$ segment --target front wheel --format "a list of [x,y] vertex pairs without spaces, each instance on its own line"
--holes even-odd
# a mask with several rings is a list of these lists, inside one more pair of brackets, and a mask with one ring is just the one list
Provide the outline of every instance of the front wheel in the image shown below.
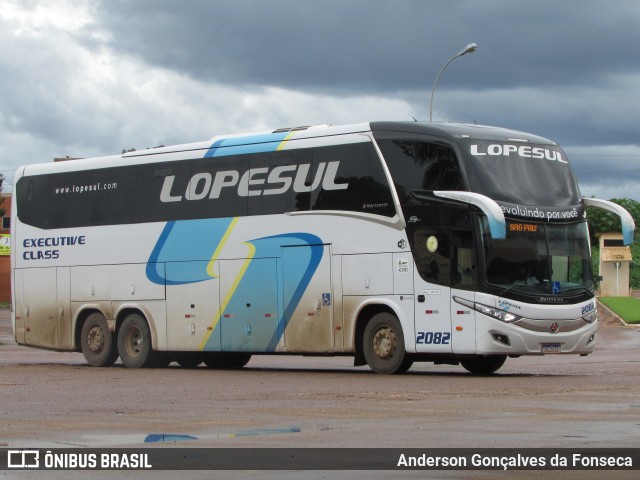
[[251,360],[251,354],[239,353],[228,353],[203,353],[203,360],[206,366],[212,369],[217,369],[228,370],[239,369],[245,366]]
[[491,356],[478,356],[461,360],[460,363],[466,370],[475,375],[488,375],[492,374],[502,367],[506,360],[506,355],[493,355]]
[[381,374],[399,374],[404,373],[412,366],[413,361],[406,353],[404,345],[404,338],[401,325],[396,316],[387,312],[383,312],[372,317],[365,327],[363,338],[363,353],[366,361],[372,370]]
[[83,325],[80,341],[82,353],[89,364],[93,366],[103,367],[113,365],[118,357],[118,351],[116,347],[115,335],[109,329],[106,318],[100,312],[94,312],[88,316]]
[[151,333],[148,325],[145,319],[137,314],[130,314],[124,320],[118,331],[118,350],[122,361],[125,366],[131,368],[147,368],[156,366],[157,356],[152,348]]

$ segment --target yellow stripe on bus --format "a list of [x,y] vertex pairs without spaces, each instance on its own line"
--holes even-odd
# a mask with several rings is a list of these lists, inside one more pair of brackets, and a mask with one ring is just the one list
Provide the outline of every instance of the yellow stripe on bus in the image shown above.
[[276,151],[280,151],[283,150],[286,144],[286,142],[290,140],[295,134],[296,133],[292,131],[282,140],[276,149]]
[[199,350],[203,351],[211,335],[216,328],[222,315],[234,294],[245,273],[254,257],[256,248],[253,244],[245,242],[249,250],[247,257],[244,262],[232,285],[220,306],[214,318],[207,328],[207,331],[202,341],[199,346]]
[[212,256],[207,266],[207,274],[213,278],[217,278],[214,268],[214,264],[227,242],[230,235],[236,224],[238,220],[238,216],[232,220]]

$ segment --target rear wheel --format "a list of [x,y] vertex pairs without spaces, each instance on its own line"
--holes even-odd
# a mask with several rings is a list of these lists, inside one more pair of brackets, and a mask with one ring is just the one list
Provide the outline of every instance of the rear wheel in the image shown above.
[[89,364],[93,366],[103,367],[113,365],[118,357],[118,351],[116,347],[115,335],[109,329],[106,318],[100,312],[94,312],[88,316],[83,325],[80,341],[82,353]]
[[198,367],[203,361],[201,356],[199,352],[174,352],[173,358],[181,367],[190,369]]
[[475,375],[488,375],[492,374],[502,367],[506,360],[506,356],[502,355],[493,355],[491,356],[480,356],[464,359],[460,361],[461,364],[466,370]]
[[404,346],[404,338],[401,326],[397,317],[390,313],[383,312],[373,316],[366,326],[364,331],[363,340],[363,353],[366,361],[372,370],[381,374],[399,374],[404,373],[412,366],[413,361],[406,353]]
[[152,350],[151,333],[149,327],[145,319],[137,314],[130,314],[124,320],[118,331],[118,350],[122,361],[126,367],[133,368],[147,368],[156,366],[157,354]]
[[203,353],[203,360],[207,367],[214,369],[238,369],[243,367],[251,360],[251,354],[239,353]]

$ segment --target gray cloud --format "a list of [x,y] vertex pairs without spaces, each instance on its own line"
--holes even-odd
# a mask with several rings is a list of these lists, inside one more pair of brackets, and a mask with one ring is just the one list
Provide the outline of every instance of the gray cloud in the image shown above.
[[202,140],[218,134],[314,123],[350,123],[379,120],[427,119],[429,95],[436,72],[448,58],[471,41],[479,44],[478,51],[450,64],[440,80],[434,102],[434,119],[482,123],[529,131],[551,138],[564,145],[584,188],[640,198],[640,146],[637,127],[640,123],[640,70],[635,49],[640,42],[640,4],[635,1],[521,1],[327,0],[217,0],[44,1],[22,2],[7,0],[0,12],[0,79],[0,171],[9,177],[18,164],[42,162],[61,155],[88,156],[117,153],[123,148],[141,148]]
[[328,0],[308,1],[292,0],[215,2],[200,0],[178,3],[172,0],[138,0],[127,2],[102,1],[99,5],[97,27],[110,32],[109,47],[163,67],[184,71],[198,79],[308,89],[373,92],[422,89],[431,84],[436,68],[471,40],[481,45],[478,53],[455,65],[459,75],[452,75],[446,80],[450,87],[471,86],[480,90],[512,86],[583,85],[606,81],[612,74],[636,71],[628,61],[640,39],[640,5],[633,1],[613,1],[606,4],[598,1],[560,2],[549,0],[526,2],[493,0],[445,2],[440,1]]

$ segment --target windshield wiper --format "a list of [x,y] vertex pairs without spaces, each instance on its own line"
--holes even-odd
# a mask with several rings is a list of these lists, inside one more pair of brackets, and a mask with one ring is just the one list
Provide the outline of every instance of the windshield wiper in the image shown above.
[[498,294],[501,296],[505,296],[503,295],[507,293],[516,287],[521,285],[514,284],[516,285],[512,285],[506,288]]
[[561,293],[569,292],[574,291],[582,291],[591,294],[593,293],[592,290],[587,287],[583,286],[577,286],[573,287],[570,287],[562,290]]
[[[500,297],[518,287],[543,287],[547,286],[544,282],[540,282],[536,284],[520,283],[522,284],[514,284],[509,286],[499,293]],[[523,293],[530,293],[528,292],[520,292]]]
[[499,293],[499,295],[503,296],[505,294],[513,290],[517,287],[524,287],[539,286],[540,284],[539,285],[519,284],[514,284],[510,286],[509,286]]

